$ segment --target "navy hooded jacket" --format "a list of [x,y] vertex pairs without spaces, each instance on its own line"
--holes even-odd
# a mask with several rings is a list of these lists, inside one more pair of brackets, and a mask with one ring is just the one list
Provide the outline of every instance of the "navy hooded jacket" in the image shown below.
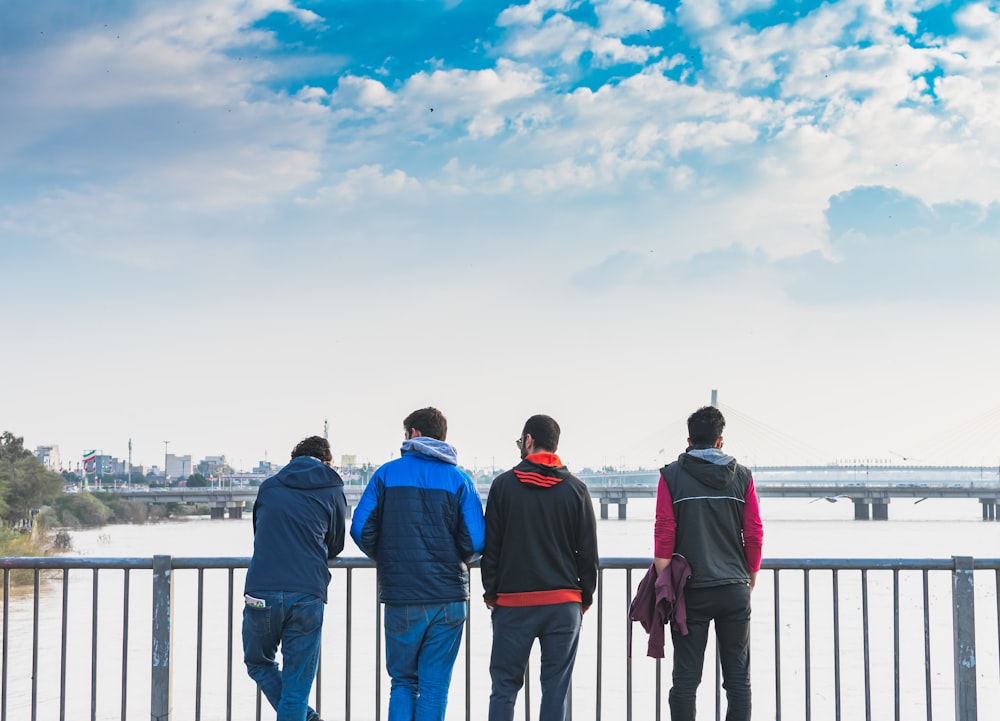
[[381,466],[371,478],[354,513],[350,533],[361,550],[377,562],[380,601],[390,604],[433,604],[467,600],[469,596],[468,564],[482,554],[485,528],[481,499],[470,477],[456,465],[457,457],[453,446],[432,438],[420,436],[403,442],[402,457]]
[[331,468],[316,458],[305,456],[295,459],[261,484],[253,509],[254,551],[247,573],[244,592],[252,595],[254,591],[278,591],[307,593],[326,601],[330,575],[328,561],[338,555],[344,547],[347,510],[342,478]]

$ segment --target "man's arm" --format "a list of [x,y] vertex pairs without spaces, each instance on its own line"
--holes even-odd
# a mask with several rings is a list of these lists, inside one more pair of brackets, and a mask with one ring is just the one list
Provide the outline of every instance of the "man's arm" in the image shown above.
[[460,516],[458,534],[456,542],[461,556],[466,563],[471,563],[481,555],[484,549],[485,533],[485,523],[482,503],[477,490],[471,478],[461,471],[464,480],[460,488],[458,497]]
[[584,486],[582,502],[582,519],[578,541],[577,566],[581,584],[582,596],[581,600],[584,612],[593,604],[593,594],[597,585],[599,557],[596,521],[593,506],[588,490]]
[[657,575],[663,572],[669,565],[675,548],[676,532],[677,525],[673,510],[672,496],[665,480],[661,475],[657,490],[657,499],[654,526],[654,557],[653,562]]
[[364,491],[353,516],[350,532],[353,539],[358,546],[369,558],[376,559],[379,533],[378,521],[379,515],[377,511],[381,494],[382,480],[378,470],[370,480]]
[[337,488],[333,498],[332,518],[326,539],[328,554],[328,559],[334,558],[342,552],[345,544],[347,509],[346,499],[342,488]]
[[760,566],[762,554],[763,530],[758,500],[752,475],[745,495],[742,525],[742,531],[745,557],[750,575],[750,585],[751,591],[755,586],[757,576]]
[[498,562],[502,548],[503,528],[504,524],[503,515],[500,507],[501,501],[498,485],[495,479],[489,493],[485,513],[485,536],[483,553],[480,566],[481,578],[484,590],[484,599],[488,605],[493,605],[497,597],[497,580]]

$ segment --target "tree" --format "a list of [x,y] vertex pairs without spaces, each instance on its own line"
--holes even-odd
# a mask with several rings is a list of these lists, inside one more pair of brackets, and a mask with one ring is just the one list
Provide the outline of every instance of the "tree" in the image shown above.
[[194,473],[187,477],[187,487],[209,487],[211,482],[203,475],[199,473]]
[[71,471],[62,470],[61,474],[66,484],[82,485],[83,481],[82,477],[75,473]]
[[32,457],[32,453],[24,448],[23,441],[23,437],[17,437],[8,431],[4,431],[0,436],[0,460],[6,459],[14,461],[26,457]]
[[15,460],[6,457],[0,458],[0,489],[2,489],[4,507],[0,513],[2,518],[12,525],[24,521],[30,521],[31,511],[51,502],[60,495],[64,486],[64,479],[59,474],[47,469],[30,453]]

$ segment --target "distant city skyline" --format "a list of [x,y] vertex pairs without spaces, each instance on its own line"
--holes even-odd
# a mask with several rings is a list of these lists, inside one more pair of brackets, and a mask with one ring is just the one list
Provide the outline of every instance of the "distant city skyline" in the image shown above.
[[445,412],[460,462],[469,467],[511,467],[519,459],[513,442],[530,414],[550,413],[564,429],[559,454],[571,468],[665,463],[684,448],[684,419],[717,389],[732,416],[725,447],[749,463],[902,457],[990,465],[999,463],[1000,251],[1000,7],[980,0],[314,0],[6,1],[0,4],[0,301],[5,313],[0,424],[33,446],[57,442],[70,458],[97,447],[149,463],[168,448],[197,457],[222,452],[243,468],[262,458],[284,461],[298,439],[328,429],[334,452],[379,464],[398,454],[405,415],[430,404]]
[[[1000,407],[979,418],[970,419],[956,428],[943,430],[912,445],[920,450],[909,455],[887,448],[882,454],[857,454],[833,455],[780,429],[772,428],[734,408],[718,403],[727,418],[726,449],[752,466],[806,465],[811,466],[837,465],[846,466],[932,466],[949,465],[992,468],[1000,466]],[[658,443],[655,434],[636,441],[645,445],[644,452],[611,453],[602,457],[599,462],[569,464],[574,468],[656,468],[670,461],[684,448],[680,445],[664,446],[654,452],[650,449]],[[287,462],[287,458],[277,459],[265,453],[259,458],[248,462],[233,459],[228,453],[167,453],[173,459],[188,458],[193,470],[201,461],[222,459],[237,472],[247,472],[270,463],[279,466]],[[348,451],[341,452],[332,441],[335,462],[339,465],[379,465],[399,454],[391,450],[384,459],[367,458]],[[484,463],[475,457],[470,460],[460,458],[459,465],[480,470],[505,466],[490,458]],[[29,444],[25,446],[34,449],[57,447],[63,460],[76,469],[83,457],[67,459],[59,444]],[[151,463],[133,458],[133,465],[163,469],[163,454]],[[685,433],[685,418],[676,419],[671,430],[675,435]],[[98,446],[97,454],[121,457]]]

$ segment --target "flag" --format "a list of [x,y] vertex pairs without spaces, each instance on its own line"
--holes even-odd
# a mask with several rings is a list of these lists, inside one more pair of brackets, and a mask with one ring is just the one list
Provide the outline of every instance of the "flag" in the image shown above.
[[91,450],[83,453],[83,461],[85,464],[96,459],[96,450]]

